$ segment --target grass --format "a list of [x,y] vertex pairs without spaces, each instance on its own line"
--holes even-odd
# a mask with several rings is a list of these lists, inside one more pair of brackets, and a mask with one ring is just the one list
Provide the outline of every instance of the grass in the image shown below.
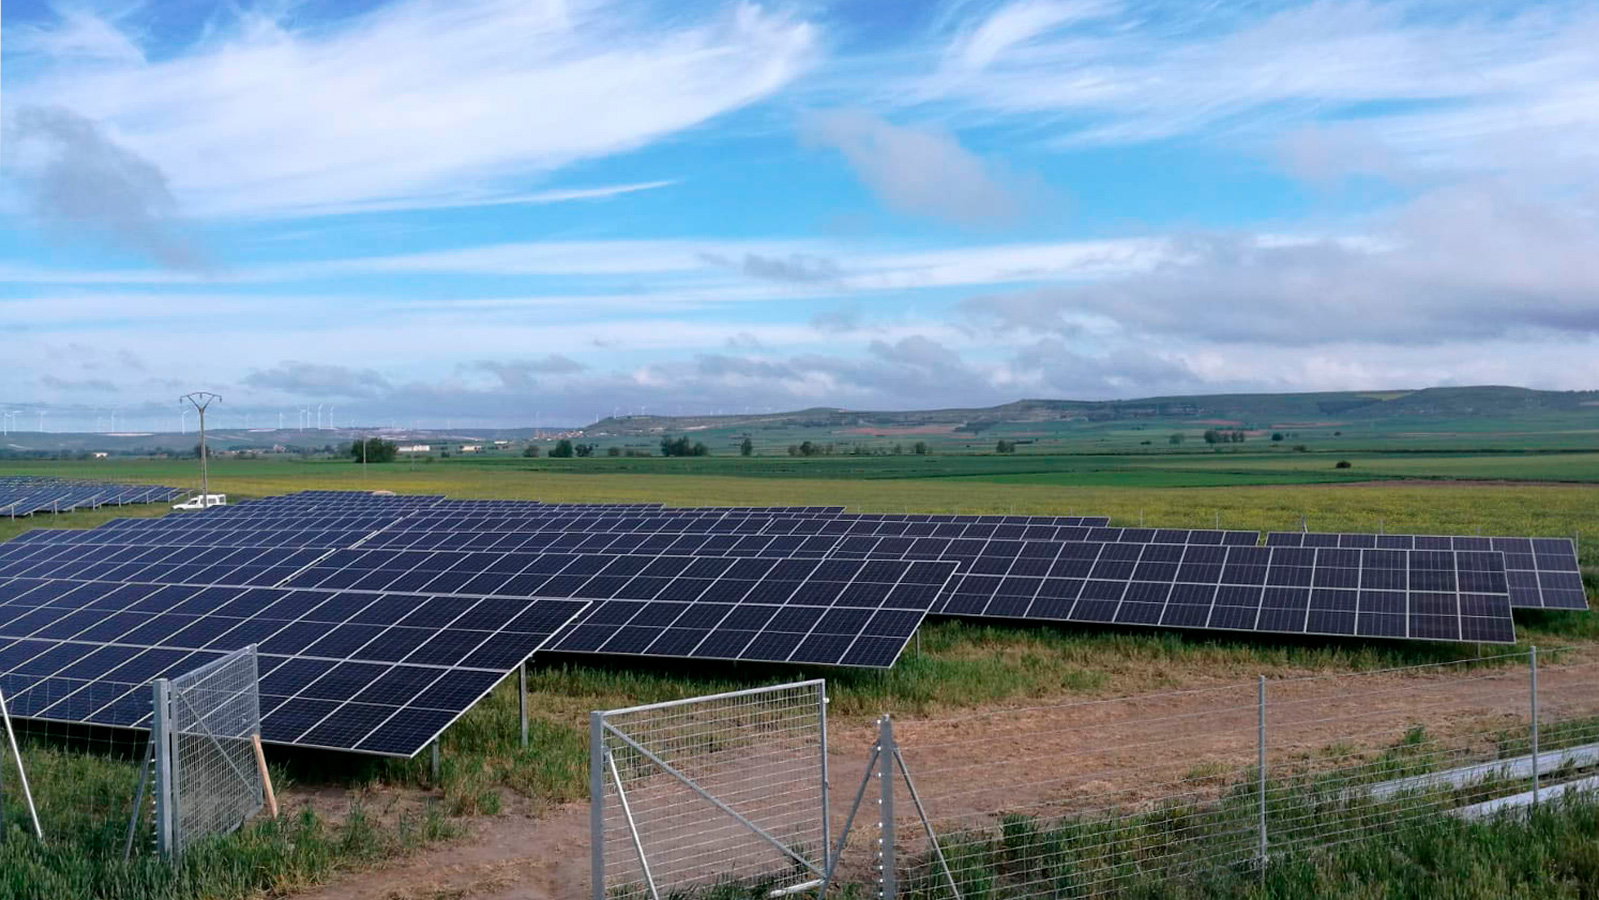
[[139,769],[132,760],[32,739],[22,747],[46,840],[35,841],[17,790],[16,771],[9,761],[3,767],[7,804],[0,825],[0,897],[4,900],[149,900],[226,900],[284,894],[324,881],[337,871],[377,864],[460,831],[436,806],[378,821],[373,811],[354,801],[342,821],[333,824],[308,808],[278,820],[258,819],[231,835],[206,840],[187,850],[175,865],[151,853],[148,814],[136,842],[140,850],[129,860],[123,858],[125,836]]

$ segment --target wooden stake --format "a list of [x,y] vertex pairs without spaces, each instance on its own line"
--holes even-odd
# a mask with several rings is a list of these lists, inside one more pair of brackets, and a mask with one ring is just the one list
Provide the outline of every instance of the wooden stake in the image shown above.
[[267,808],[271,818],[276,819],[279,814],[278,804],[276,800],[265,758],[261,740],[259,734],[254,734],[251,739],[259,774],[262,780]]

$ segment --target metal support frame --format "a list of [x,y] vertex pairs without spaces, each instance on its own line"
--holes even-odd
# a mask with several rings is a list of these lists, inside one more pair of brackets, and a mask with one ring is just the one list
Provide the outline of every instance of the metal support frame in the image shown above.
[[430,746],[430,780],[436,785],[440,779],[441,762],[440,751],[440,739],[436,737]]
[[529,746],[529,733],[527,672],[526,661],[518,665],[518,695],[520,738],[520,746],[523,751],[527,750]]
[[0,691],[0,716],[3,720],[9,746],[17,767],[18,779],[37,839],[43,841],[43,835],[35,804],[27,778],[25,767],[3,693]]
[[1538,804],[1540,797],[1538,692],[1537,647],[1532,645],[1529,650],[1530,702],[1530,740],[1531,762],[1532,801],[1534,807]]
[[1258,855],[1260,866],[1264,866],[1268,857],[1267,803],[1267,761],[1266,738],[1266,679],[1262,674],[1258,679],[1257,763],[1258,775]]
[[169,856],[175,846],[175,813],[172,790],[170,688],[170,680],[163,678],[156,680],[153,687],[153,715],[150,741],[154,746],[156,768],[155,791],[155,821],[157,850],[163,856]]

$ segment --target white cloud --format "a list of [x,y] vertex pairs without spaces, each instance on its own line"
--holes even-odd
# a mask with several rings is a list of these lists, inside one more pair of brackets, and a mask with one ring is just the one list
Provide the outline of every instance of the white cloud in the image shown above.
[[517,0],[404,0],[335,23],[305,28],[248,14],[184,51],[150,60],[102,51],[110,40],[96,37],[98,65],[81,67],[69,49],[89,41],[78,19],[32,36],[31,45],[56,63],[7,88],[7,103],[61,106],[104,124],[116,139],[169,172],[178,200],[194,215],[293,215],[446,203],[521,202],[526,184],[570,163],[634,149],[770,96],[805,70],[816,52],[812,26],[746,3],[725,13],[646,21],[618,1],[529,2]]
[[1114,5],[1094,0],[1083,2],[1060,2],[1056,0],[1021,0],[1002,7],[980,23],[961,34],[949,47],[949,64],[957,69],[980,70],[988,66],[1005,52],[1065,23],[1094,19],[1106,15]]

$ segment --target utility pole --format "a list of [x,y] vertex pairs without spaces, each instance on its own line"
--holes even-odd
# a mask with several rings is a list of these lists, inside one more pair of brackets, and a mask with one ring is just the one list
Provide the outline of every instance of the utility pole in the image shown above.
[[208,407],[214,402],[221,402],[222,396],[206,391],[197,391],[180,397],[180,404],[187,402],[196,408],[199,420],[199,454],[201,474],[201,509],[208,509],[209,499],[207,453],[205,438],[205,414]]

